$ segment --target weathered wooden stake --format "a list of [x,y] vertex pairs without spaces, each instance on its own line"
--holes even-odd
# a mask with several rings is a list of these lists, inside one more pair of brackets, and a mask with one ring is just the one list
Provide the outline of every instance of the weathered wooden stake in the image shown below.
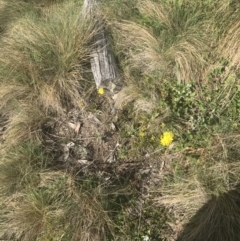
[[94,48],[92,53],[91,64],[91,68],[97,88],[103,87],[106,88],[112,92],[120,91],[120,76],[112,50],[110,45],[106,37],[102,18],[98,13],[98,6],[95,0],[84,0],[83,11],[83,17],[90,19],[95,19],[95,23],[96,33],[93,40],[94,42]]

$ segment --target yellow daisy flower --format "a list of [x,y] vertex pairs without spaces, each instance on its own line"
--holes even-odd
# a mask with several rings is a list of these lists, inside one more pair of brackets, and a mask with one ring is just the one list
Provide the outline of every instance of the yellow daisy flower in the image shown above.
[[101,95],[105,94],[104,93],[104,88],[100,87],[98,90],[98,94]]
[[173,142],[174,134],[172,132],[168,131],[167,131],[165,132],[164,132],[162,136],[160,138],[160,144],[164,146],[168,146]]
[[143,137],[147,134],[145,132],[141,131],[140,130],[139,135],[141,137]]
[[141,126],[139,132],[139,136],[142,137],[146,136],[146,132],[147,128],[146,126]]

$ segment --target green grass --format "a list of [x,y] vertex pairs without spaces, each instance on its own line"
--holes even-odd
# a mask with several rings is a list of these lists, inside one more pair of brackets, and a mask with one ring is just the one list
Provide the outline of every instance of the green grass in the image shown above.
[[[111,99],[106,92],[102,97],[97,94],[90,64],[93,39],[96,30],[94,21],[84,19],[80,14],[83,1],[52,0],[12,1],[1,0],[0,5],[0,116],[0,206],[0,238],[12,240],[60,240],[103,241],[118,240],[141,241],[148,237],[152,240],[169,240],[174,236],[180,240],[235,240],[240,217],[237,197],[239,181],[239,150],[240,144],[239,125],[240,103],[239,81],[240,77],[239,14],[239,1],[213,0],[209,1],[171,0],[138,0],[130,1],[108,0],[101,3],[99,13],[103,14],[107,32],[121,73],[124,88]],[[66,123],[80,121],[80,130],[95,119],[98,136],[87,144],[86,137],[67,130]],[[92,152],[104,153],[112,150],[114,144],[117,163],[104,162]],[[161,146],[161,135],[170,130],[174,135],[173,143],[168,146]],[[62,162],[64,149],[68,149],[69,163]],[[90,163],[88,168],[78,165],[86,159]],[[184,226],[179,230],[171,231],[170,227],[178,227],[179,223]],[[233,220],[223,221],[222,216],[228,217],[233,216]],[[65,146],[74,141],[75,148]],[[76,155],[77,147],[81,155]],[[152,170],[145,174],[144,169]],[[111,112],[113,105],[117,110]]]

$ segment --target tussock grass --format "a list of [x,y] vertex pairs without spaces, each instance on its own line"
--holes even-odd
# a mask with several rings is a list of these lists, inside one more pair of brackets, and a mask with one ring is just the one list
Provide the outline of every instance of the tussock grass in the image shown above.
[[26,13],[38,11],[36,7],[29,2],[21,0],[15,0],[17,1],[11,0],[7,1],[1,0],[0,3],[0,16],[1,26],[0,31],[1,35],[5,33],[12,25],[13,27],[14,22],[18,20],[19,18],[23,17]]
[[164,4],[164,0],[162,5],[156,2],[150,1],[139,1],[137,5],[137,7],[141,13],[152,18],[157,18],[160,22],[165,28],[171,28],[171,23],[169,18],[168,17],[168,10],[167,5]]
[[[116,28],[118,31],[118,33],[122,38],[121,42],[124,44],[119,43],[120,48],[123,47],[121,50],[123,54],[128,55],[129,58],[127,64],[130,64],[129,70],[136,69],[142,66],[143,74],[151,73],[154,70],[160,69],[164,69],[164,63],[163,56],[161,56],[161,52],[159,44],[156,38],[149,33],[148,30],[140,25],[133,22],[127,22],[123,23],[116,23]],[[131,48],[131,51],[128,49]]]
[[[5,85],[21,86],[20,90],[13,93],[12,99],[19,96],[25,87],[25,97],[38,100],[40,105],[47,111],[51,111],[59,113],[63,112],[63,108],[71,104],[76,106],[82,98],[80,94],[88,84],[85,77],[86,73],[85,63],[89,56],[89,45],[92,35],[91,23],[86,24],[83,19],[79,19],[80,6],[72,3],[68,3],[64,5],[55,5],[53,8],[45,11],[45,16],[40,19],[37,16],[31,15],[25,17],[16,22],[9,32],[7,36],[2,39],[2,48],[0,57],[1,75],[1,84],[3,88],[9,90]],[[4,92],[1,97],[5,99]]]
[[114,95],[115,107],[118,109],[122,109],[129,104],[133,102],[134,104],[134,109],[135,109],[137,113],[143,111],[143,112],[151,114],[155,106],[154,99],[154,95],[149,101],[149,99],[143,96],[141,90],[136,88],[134,85],[128,85],[130,86],[123,88],[115,97]]
[[91,194],[81,189],[74,181],[71,175],[67,175],[60,171],[55,172],[47,170],[42,170],[39,177],[38,188],[33,188],[29,183],[28,187],[25,191],[24,195],[16,196],[7,204],[5,217],[9,222],[5,222],[5,229],[13,229],[21,238],[21,240],[39,240],[60,239],[65,239],[74,241],[101,240],[106,240],[106,235],[113,225],[107,214],[103,209],[98,194],[100,193],[96,190],[95,194]]
[[13,146],[15,146],[27,141],[33,140],[40,141],[42,140],[41,135],[42,137],[42,125],[46,122],[47,118],[46,114],[34,103],[30,104],[24,103],[14,103],[15,105],[10,109],[11,113],[7,113],[9,119],[5,127],[6,129],[4,132],[2,137],[4,141],[3,145],[5,150],[6,151]]
[[158,204],[163,205],[169,208],[173,208],[176,213],[184,216],[184,219],[187,220],[193,216],[199,208],[209,200],[208,196],[204,190],[201,183],[196,176],[192,176],[185,179],[182,177],[174,177],[175,181],[169,183],[169,185],[166,185],[161,189],[162,197],[158,198],[155,200]]
[[123,0],[124,1],[116,0],[107,0],[101,2],[101,8],[103,13],[107,19],[124,19],[128,20],[136,17],[137,11],[136,6],[138,2],[138,0],[127,1]]
[[239,9],[240,5],[238,1],[233,0],[231,1],[220,1],[219,4],[219,8],[217,14],[217,20],[220,22],[216,24],[222,25],[219,28],[219,29],[221,36],[221,37],[219,41],[219,52],[223,54],[224,57],[231,60],[231,65],[237,67],[239,70],[240,66],[240,49],[239,44],[240,30],[240,24]]
[[[137,6],[143,18],[140,22],[140,25],[132,22],[126,23],[121,23],[117,24],[117,28],[119,28],[118,35],[123,38],[119,44],[121,49],[121,42],[123,42],[125,47],[121,50],[126,53],[128,59],[128,63],[133,69],[136,68],[144,74],[152,74],[153,70],[157,73],[160,79],[167,76],[173,78],[177,78],[179,82],[199,81],[201,73],[206,63],[206,52],[208,48],[209,41],[208,34],[209,22],[206,16],[193,5],[185,3],[181,4],[177,2],[170,4],[164,2],[160,3],[155,3],[152,1],[141,1]],[[126,52],[130,47],[131,51]]]
[[238,186],[239,182],[239,176],[238,176],[240,165],[238,161],[229,163],[221,162],[215,162],[217,164],[206,167],[197,167],[194,176],[189,176],[175,175],[174,179],[167,181],[165,185],[161,189],[162,197],[156,199],[157,203],[173,208],[179,214],[184,215],[187,220],[194,215],[201,206],[211,199],[211,196],[218,197],[229,192],[233,190]]
[[[70,240],[82,240],[80,241],[94,240],[98,241],[103,240],[108,240],[108,235],[113,231],[114,223],[109,217],[108,213],[104,210],[100,199],[103,194],[101,189],[100,193],[99,190],[95,190],[97,194],[90,194],[80,191],[80,194],[76,193],[69,205],[67,211],[68,214],[66,218],[68,219],[67,232],[71,233],[72,239]],[[75,211],[78,210],[78,212]]]
[[29,143],[12,149],[8,154],[1,159],[0,169],[1,177],[0,204],[5,211],[1,213],[0,235],[6,239],[27,240],[40,240],[63,239],[75,241],[79,240],[83,241],[92,240],[107,240],[107,237],[113,228],[114,224],[109,217],[107,212],[103,208],[102,199],[105,192],[100,186],[90,190],[84,189],[74,178],[71,174],[67,174],[63,171],[53,171],[47,168],[47,162],[52,161],[44,155],[39,144],[33,143]]
[[12,147],[9,151],[2,156],[0,165],[1,181],[1,191],[7,195],[15,194],[14,193],[22,191],[29,186],[37,186],[39,180],[39,176],[38,172],[43,168],[46,163],[46,158],[42,152],[41,149],[40,143],[34,143],[30,141],[16,147]]
[[209,16],[209,14],[201,10],[201,3],[180,2],[178,1],[170,2],[164,1],[160,2],[150,1],[138,1],[131,10],[137,9],[138,13],[132,19],[122,20],[118,19],[114,22],[106,16],[109,22],[109,27],[112,32],[115,43],[116,52],[121,60],[120,62],[126,79],[126,84],[135,86],[136,90],[140,89],[141,94],[138,99],[142,98],[144,102],[152,103],[152,110],[158,108],[160,102],[163,97],[166,87],[166,82],[179,84],[188,83],[195,83],[199,85],[203,82],[207,82],[206,73],[210,54],[211,46],[215,44],[216,36],[210,35],[214,26],[214,22]]
[[63,0],[27,0],[29,1],[23,0],[12,0],[4,1],[6,0],[1,0],[0,3],[0,19],[1,25],[0,30],[1,36],[8,32],[9,29],[13,26],[14,26],[15,22],[26,15],[32,14],[36,14],[39,18],[40,17],[44,8],[54,4],[63,2]]
[[[56,222],[63,214],[62,208],[63,206],[63,201],[60,197],[43,190],[35,191],[29,192],[26,196],[21,198],[13,203],[12,204],[15,210],[15,214],[13,217],[13,213],[8,214],[11,221],[12,228],[18,229],[20,234],[22,231],[22,240],[36,240],[37,237],[43,240],[56,236],[60,237],[61,235],[58,234],[59,230],[58,222]],[[21,202],[21,207],[18,206]]]
[[239,204],[239,189],[237,189],[224,194],[218,197],[214,197],[199,210],[194,216],[189,223],[185,228],[181,236],[177,239],[178,241],[185,240],[183,241],[198,240],[217,240],[222,241],[226,240],[237,241],[239,236],[240,213]]

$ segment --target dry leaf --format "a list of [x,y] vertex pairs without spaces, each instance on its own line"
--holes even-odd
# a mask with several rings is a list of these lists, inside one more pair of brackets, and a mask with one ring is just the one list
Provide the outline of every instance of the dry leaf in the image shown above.
[[116,129],[116,127],[114,123],[111,123],[111,129],[115,131]]
[[66,162],[69,156],[69,147],[67,145],[63,145],[63,160]]
[[71,128],[72,130],[73,128],[76,133],[77,135],[81,126],[81,123],[80,122],[74,123],[76,124],[69,122],[67,123],[70,128]]
[[69,127],[75,130],[76,126],[74,123],[69,122],[67,123]]
[[74,132],[75,130],[76,134],[78,134],[81,124],[82,123],[78,122],[75,124]]
[[69,142],[67,145],[68,148],[70,148],[76,145],[75,144],[74,142]]
[[89,112],[88,119],[91,119],[97,123],[99,123],[100,125],[101,122],[94,114],[90,113]]
[[78,160],[77,162],[80,164],[88,164],[90,162],[87,160]]

